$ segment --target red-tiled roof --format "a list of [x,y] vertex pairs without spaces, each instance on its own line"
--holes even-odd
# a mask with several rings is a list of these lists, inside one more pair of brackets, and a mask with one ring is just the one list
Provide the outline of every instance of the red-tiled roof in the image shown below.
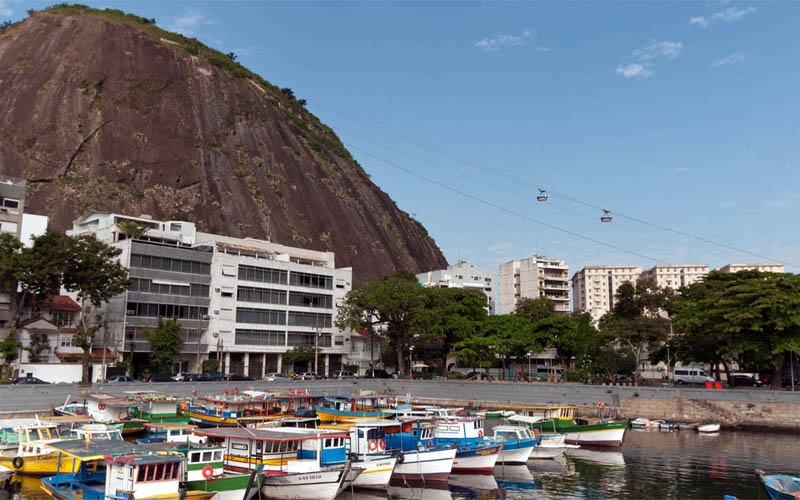
[[43,302],[43,307],[56,311],[73,312],[77,312],[81,311],[81,306],[68,296],[59,295],[47,298]]

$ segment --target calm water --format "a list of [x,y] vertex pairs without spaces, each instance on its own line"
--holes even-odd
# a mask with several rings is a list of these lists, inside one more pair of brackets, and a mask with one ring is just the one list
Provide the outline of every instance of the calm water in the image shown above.
[[[690,431],[668,433],[656,431],[628,431],[620,452],[574,450],[562,461],[530,461],[528,466],[496,467],[494,476],[455,476],[446,490],[391,488],[388,493],[368,494],[347,492],[339,497],[348,500],[399,499],[447,500],[478,499],[707,499],[721,500],[725,494],[736,495],[739,499],[768,499],[754,474],[754,469],[759,468],[772,472],[798,473],[800,468],[800,436],[796,435],[724,431],[715,436],[706,436]],[[49,499],[40,489],[36,479],[24,479],[20,495],[10,495],[0,489],[0,499]]]

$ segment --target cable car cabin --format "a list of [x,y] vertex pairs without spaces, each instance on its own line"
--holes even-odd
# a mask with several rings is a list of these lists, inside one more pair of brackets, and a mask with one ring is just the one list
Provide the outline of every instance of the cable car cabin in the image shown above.
[[548,197],[546,193],[546,190],[542,189],[537,189],[539,190],[539,194],[537,196],[537,201],[543,202],[541,201],[547,201]]
[[609,211],[607,210],[603,210],[603,214],[600,218],[601,222],[611,222],[612,220],[612,216],[611,216]]

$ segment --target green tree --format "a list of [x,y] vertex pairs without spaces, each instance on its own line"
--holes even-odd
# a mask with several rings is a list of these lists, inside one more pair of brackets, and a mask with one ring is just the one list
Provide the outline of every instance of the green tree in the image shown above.
[[7,379],[9,375],[10,363],[17,359],[19,355],[19,351],[22,347],[20,343],[9,335],[5,340],[0,341],[0,355],[2,355],[3,362],[2,367],[2,372],[0,375],[3,379]]
[[315,358],[315,350],[314,346],[308,345],[298,345],[286,353],[283,357],[284,362],[293,365],[303,363],[311,363]]
[[600,329],[611,337],[620,345],[625,347],[633,356],[636,362],[635,373],[635,384],[640,379],[641,361],[647,355],[649,351],[656,350],[668,340],[669,332],[667,324],[660,315],[667,308],[671,296],[671,292],[648,281],[640,281],[635,286],[629,282],[624,283],[619,287],[615,297],[615,304],[612,311],[603,316],[600,321]]
[[376,334],[376,325],[381,325],[380,333],[395,351],[398,370],[405,371],[405,355],[408,351],[412,333],[418,331],[422,316],[421,311],[426,302],[424,288],[419,285],[415,276],[407,274],[399,274],[368,282],[356,287],[349,292],[342,303],[338,325],[355,329],[364,328]]
[[521,299],[516,308],[513,314],[524,317],[532,323],[548,318],[556,316],[554,301],[546,297],[532,298]]
[[38,363],[42,362],[48,357],[43,354],[48,353],[51,348],[47,334],[31,334],[29,345],[25,349],[29,354],[29,361],[32,363]]
[[455,344],[456,352],[459,357],[475,360],[478,366],[486,368],[491,367],[494,362],[499,362],[504,379],[512,357],[519,359],[523,358],[527,352],[540,352],[543,348],[537,341],[532,329],[532,325],[525,317],[510,315],[496,315],[488,316],[480,327],[480,333]]
[[170,374],[175,361],[179,359],[180,353],[183,348],[184,343],[181,337],[181,326],[176,317],[166,321],[162,317],[158,317],[156,327],[145,329],[144,336],[151,345],[151,351],[149,357],[151,367],[154,373],[159,374]]
[[97,314],[93,323],[90,318],[90,307],[99,307],[106,303],[114,296],[123,292],[130,283],[127,270],[116,259],[122,250],[102,243],[91,233],[72,237],[68,249],[68,258],[63,270],[63,287],[68,291],[76,293],[82,310],[80,322],[76,329],[77,345],[84,350],[83,363],[82,384],[90,384],[88,369],[91,358],[91,350],[96,332],[102,327],[107,327],[106,323]]
[[447,358],[454,344],[474,334],[479,326],[487,318],[485,296],[481,291],[457,288],[431,288],[423,288],[424,305],[420,310],[420,329],[423,340],[440,346],[439,352],[443,371],[447,372]]

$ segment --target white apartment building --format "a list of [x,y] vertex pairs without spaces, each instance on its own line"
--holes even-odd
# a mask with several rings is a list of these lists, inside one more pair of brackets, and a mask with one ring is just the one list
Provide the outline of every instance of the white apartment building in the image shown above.
[[509,314],[513,312],[521,300],[528,298],[533,299],[544,297],[551,299],[555,304],[556,313],[567,315],[570,311],[570,301],[569,270],[568,265],[563,261],[540,256],[534,256],[530,258],[511,261],[500,265],[498,284],[499,299],[498,304],[498,314]]
[[732,263],[721,267],[717,271],[728,273],[734,273],[745,270],[754,270],[762,272],[785,273],[783,264],[775,263],[738,264]]
[[691,285],[707,275],[709,271],[709,265],[657,265],[650,269],[643,271],[639,277],[640,282],[645,280],[654,282],[658,287],[667,288],[677,291],[680,287]]
[[[147,217],[134,217],[103,213],[94,213],[77,220],[69,234],[93,233],[102,241],[122,249],[120,260],[129,270],[132,283],[128,291],[113,299],[105,308],[109,338],[98,341],[113,349],[119,360],[133,360],[134,366],[146,364],[150,346],[145,337],[146,329],[155,327],[158,317],[178,319],[181,324],[184,346],[177,370],[199,371],[203,359],[218,359],[223,373],[243,373],[259,379],[267,372],[314,371],[313,362],[303,366],[284,366],[283,356],[297,345],[314,346],[320,374],[331,374],[341,367],[350,351],[350,331],[336,329],[337,306],[351,288],[352,268],[335,269],[333,253],[299,249],[261,240],[236,238],[195,231],[195,224],[184,221],[155,221]],[[126,232],[129,221],[148,230],[134,239]]]
[[493,314],[495,306],[494,297],[494,276],[464,261],[459,261],[456,265],[452,265],[443,270],[438,270],[417,274],[416,277],[423,286],[428,286],[444,288],[454,288],[473,289],[481,291],[486,297],[486,309],[489,314]]
[[595,323],[604,315],[612,310],[615,304],[615,296],[620,285],[626,282],[636,283],[641,273],[641,266],[620,265],[618,266],[587,266],[579,271],[572,277],[573,311],[580,313],[589,312]]

